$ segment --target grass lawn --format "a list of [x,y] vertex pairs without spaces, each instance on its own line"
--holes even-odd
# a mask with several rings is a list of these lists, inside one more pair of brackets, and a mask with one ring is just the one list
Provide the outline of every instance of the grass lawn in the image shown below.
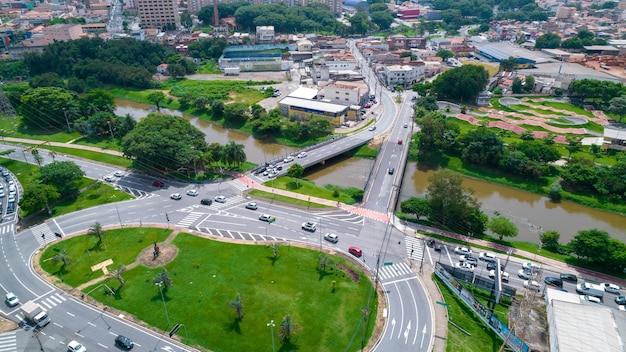
[[433,275],[434,280],[438,285],[443,296],[445,303],[449,304],[448,309],[449,320],[470,334],[466,334],[453,325],[448,322],[448,334],[447,338],[446,351],[451,352],[483,352],[490,351],[494,352],[499,351],[503,341],[485,325],[471,309],[446,286],[443,282]]
[[313,182],[303,179],[298,180],[298,188],[293,178],[286,176],[284,176],[264,183],[265,186],[286,190],[296,193],[336,201],[347,204],[353,204],[357,201],[351,196],[350,188],[343,188],[337,187],[338,192],[338,196],[335,196],[335,187],[331,185],[327,185],[326,187],[319,187]]
[[[125,286],[121,289],[117,280],[111,278],[106,284],[117,292],[113,298],[98,288],[89,295],[106,304],[134,315],[142,321],[166,331],[178,322],[186,325],[188,337],[183,329],[178,334],[186,344],[203,346],[214,351],[257,351],[271,348],[271,339],[267,323],[274,319],[277,351],[357,351],[361,349],[361,335],[365,332],[365,342],[369,339],[373,330],[374,318],[363,324],[361,308],[366,307],[373,288],[366,276],[357,271],[358,283],[332,266],[322,273],[318,269],[318,251],[283,245],[279,247],[277,259],[273,257],[271,248],[264,245],[244,245],[213,241],[185,233],[179,233],[172,243],[179,251],[173,261],[161,268],[148,268],[141,265],[124,272]],[[64,271],[65,282],[85,282],[94,275],[89,266],[112,257],[114,263],[110,269],[117,269],[118,264],[131,263],[141,250],[166,237],[169,230],[142,229],[109,230],[104,239],[107,249],[107,253],[93,252],[91,261],[84,251],[93,248],[93,239],[87,239],[83,236],[72,238],[47,248],[42,255],[42,267],[57,276],[61,265],[53,266],[51,261],[45,261],[63,248],[68,248],[68,253],[75,256],[74,261]],[[301,328],[289,342],[281,343],[277,333],[284,315],[289,315]],[[162,291],[171,322],[168,327],[159,288],[152,283],[155,276],[166,268],[174,285]],[[238,321],[235,310],[229,305],[238,292],[243,302],[244,317]],[[354,269],[350,263],[339,257],[331,256],[333,261]],[[369,310],[372,317],[378,313],[373,295]],[[93,289],[95,285],[82,291],[86,293]],[[139,231],[144,231],[138,236],[132,236]]]
[[249,193],[250,196],[255,197],[264,198],[270,200],[275,200],[282,203],[295,205],[300,207],[315,208],[331,208],[331,207],[324,205],[316,203],[312,203],[297,199],[276,194],[269,192],[262,191],[258,190],[251,190]]
[[76,198],[72,198],[55,204],[51,216],[58,216],[93,207],[105,204],[133,199],[135,198],[127,193],[118,190],[106,184],[89,179],[83,178],[81,185],[83,189]]

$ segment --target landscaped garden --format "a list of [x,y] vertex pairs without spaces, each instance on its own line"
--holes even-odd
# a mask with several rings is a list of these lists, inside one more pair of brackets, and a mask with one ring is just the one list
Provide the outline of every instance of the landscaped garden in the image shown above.
[[[148,325],[168,332],[176,323],[184,324],[186,328],[178,333],[184,343],[217,351],[254,351],[265,345],[269,351],[271,344],[270,330],[267,324],[273,319],[277,351],[301,350],[306,351],[360,351],[372,336],[377,309],[377,296],[371,281],[350,261],[338,256],[322,254],[318,251],[285,244],[247,245],[218,242],[187,233],[173,234],[169,229],[129,228],[103,231],[94,224],[87,235],[72,237],[53,244],[43,251],[39,259],[42,268],[56,279],[111,307],[131,314]],[[100,270],[92,273],[91,266],[112,259],[107,277]],[[364,311],[369,319],[364,321]],[[160,255],[154,259],[154,251]],[[167,308],[166,316],[163,300]]]

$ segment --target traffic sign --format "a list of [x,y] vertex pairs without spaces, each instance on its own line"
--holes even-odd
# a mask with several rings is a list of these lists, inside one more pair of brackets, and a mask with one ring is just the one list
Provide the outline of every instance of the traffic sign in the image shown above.
[[393,262],[386,262],[385,261],[384,266],[389,266],[393,265]]

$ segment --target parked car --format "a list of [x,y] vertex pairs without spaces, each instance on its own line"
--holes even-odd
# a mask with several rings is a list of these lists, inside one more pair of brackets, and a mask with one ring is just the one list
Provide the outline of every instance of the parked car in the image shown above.
[[267,214],[262,214],[259,216],[259,220],[267,222],[270,222],[272,219],[271,215]]
[[207,198],[205,198],[201,200],[201,204],[204,205],[210,205],[212,204],[212,200]]
[[171,194],[170,198],[174,200],[180,200],[182,197],[180,193],[174,193],[172,194]]
[[215,202],[222,203],[226,203],[226,199],[225,197],[220,195],[221,196],[216,196],[214,199]]
[[5,300],[7,304],[9,307],[13,307],[19,304],[19,300],[17,296],[13,293],[12,292],[8,292],[5,296]]
[[310,221],[306,221],[308,222],[303,223],[301,227],[302,229],[307,231],[314,232],[316,231],[316,224]]
[[490,262],[494,262],[496,261],[496,257],[495,254],[487,252],[481,252],[479,255],[479,260],[484,261]]
[[579,297],[582,302],[582,300],[586,301],[599,304],[602,304],[602,300],[599,298],[594,296],[588,295],[580,295]]
[[114,176],[117,177],[123,177],[125,173],[123,172],[125,171],[118,170],[116,172],[115,170]]
[[348,249],[349,253],[357,257],[361,257],[362,255],[362,250],[358,247],[354,246],[350,246]]
[[438,252],[439,252],[443,249],[443,245],[439,242],[435,242],[434,246],[434,250]]
[[573,274],[563,273],[560,274],[560,279],[564,281],[567,281],[573,283],[577,283],[577,276]]
[[605,291],[606,292],[614,294],[620,294],[620,288],[618,285],[610,283],[603,283],[599,284],[603,287],[604,287]]
[[199,193],[198,190],[194,189],[191,189],[186,192],[186,194],[189,196],[198,196]]
[[257,210],[258,208],[258,204],[254,202],[248,202],[245,207],[247,209],[253,210]]
[[104,180],[107,182],[114,182],[115,180],[115,179],[112,175],[108,175],[104,177]]
[[616,296],[614,300],[616,304],[621,305],[626,305],[626,296]]
[[152,183],[153,186],[158,187],[164,187],[164,182],[159,180],[154,180]]
[[524,279],[529,279],[532,274],[533,273],[529,270],[524,269],[520,269],[518,272],[518,277]]
[[331,233],[327,233],[324,235],[324,239],[329,242],[334,243],[338,243],[338,236],[335,234]]
[[560,278],[552,277],[545,277],[544,279],[544,283],[548,284],[546,285],[562,288],[563,286],[563,282]]
[[[497,265],[496,261],[487,261],[486,263],[487,270],[494,270],[497,266]],[[505,269],[505,265],[504,264],[500,264],[500,269],[503,270]]]
[[74,340],[73,340],[68,344],[67,348],[68,352],[85,352],[88,350],[82,344]]
[[366,108],[370,108],[371,106],[371,104],[369,103],[367,103],[362,107]]
[[456,254],[465,255],[471,254],[472,252],[468,247],[462,246],[457,246],[454,250],[454,251]]
[[525,269],[527,269],[533,272],[538,272],[541,270],[541,266],[538,264],[530,262],[526,262],[522,264],[522,268]]
[[[500,274],[501,280],[504,282],[508,282],[509,280],[509,274],[503,271],[501,271]],[[494,277],[495,279],[495,270],[490,270],[489,273],[489,277],[493,279]]]
[[376,130],[376,126],[372,126],[368,128],[369,131],[373,131]]
[[115,345],[125,349],[128,350],[132,349],[134,345],[133,341],[129,338],[122,335],[118,335],[115,339]]
[[397,144],[400,145],[404,144],[403,143],[403,140],[402,139],[398,139],[398,140]]

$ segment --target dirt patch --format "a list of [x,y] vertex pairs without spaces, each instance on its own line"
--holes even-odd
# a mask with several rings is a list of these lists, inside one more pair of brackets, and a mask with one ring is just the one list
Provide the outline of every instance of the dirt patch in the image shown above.
[[137,260],[140,264],[150,268],[160,267],[170,262],[177,256],[178,250],[176,246],[169,244],[162,244],[158,244],[159,250],[159,254],[155,259],[153,254],[154,250],[153,246],[148,247],[141,252],[138,257]]
[[351,268],[345,264],[344,263],[340,263],[336,265],[338,269],[342,271],[348,275],[353,282],[359,282],[360,278],[359,274]]
[[538,296],[531,296],[523,299],[514,299],[509,311],[509,322],[516,336],[520,338],[527,343],[532,351],[543,352],[549,351],[547,330],[548,332],[547,314],[544,300]]

